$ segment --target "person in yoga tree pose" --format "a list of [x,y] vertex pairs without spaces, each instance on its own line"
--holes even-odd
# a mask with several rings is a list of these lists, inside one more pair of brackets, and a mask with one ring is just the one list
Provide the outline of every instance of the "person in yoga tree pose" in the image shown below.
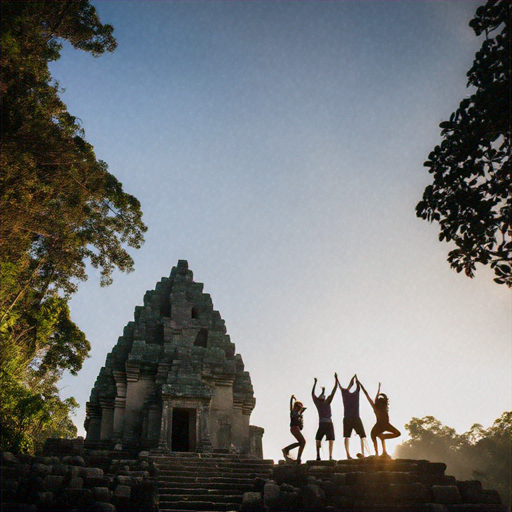
[[331,409],[331,403],[337,388],[337,374],[335,374],[335,383],[332,391],[328,398],[325,397],[325,389],[323,386],[320,396],[316,396],[315,391],[317,382],[317,378],[314,379],[314,384],[312,390],[312,399],[318,411],[319,417],[319,427],[315,436],[316,442],[317,461],[321,460],[320,455],[321,442],[324,436],[325,436],[329,443],[329,460],[332,460],[333,446],[335,438]]
[[296,462],[298,466],[301,462],[301,458],[306,442],[306,441],[301,431],[303,428],[303,414],[306,409],[300,401],[297,401],[293,394],[290,399],[290,432],[298,441],[282,449],[282,452],[286,461],[290,463],[293,459],[289,457],[289,452],[293,449],[298,447],[299,448]]
[[381,457],[386,458],[390,458],[390,455],[386,452],[385,440],[396,438],[401,435],[400,431],[393,426],[389,421],[389,401],[387,395],[383,393],[380,393],[381,383],[379,383],[378,390],[374,401],[372,400],[363,385],[358,381],[357,381],[366,396],[376,415],[376,423],[371,431],[371,438],[374,445],[376,456],[378,456],[378,446],[377,439],[380,439],[382,444],[382,453]]

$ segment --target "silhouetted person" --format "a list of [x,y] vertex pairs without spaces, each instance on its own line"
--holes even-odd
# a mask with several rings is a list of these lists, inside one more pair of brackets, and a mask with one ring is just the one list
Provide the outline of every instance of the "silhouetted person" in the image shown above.
[[319,417],[319,427],[315,437],[316,441],[317,461],[321,460],[320,454],[321,442],[324,436],[329,443],[329,460],[332,460],[333,445],[335,438],[331,409],[331,403],[337,388],[337,374],[335,374],[335,383],[331,394],[326,399],[325,394],[325,389],[323,386],[320,396],[316,396],[315,391],[317,382],[317,378],[314,379],[314,384],[312,390],[312,399],[318,411]]
[[297,401],[293,394],[290,399],[290,431],[297,441],[282,449],[282,451],[286,461],[290,461],[294,460],[289,457],[289,452],[293,449],[299,447],[296,463],[301,464],[301,458],[306,442],[304,437],[301,432],[303,428],[303,413],[306,409],[300,401]]
[[386,450],[385,440],[395,438],[401,435],[400,431],[390,424],[388,411],[389,403],[388,397],[384,393],[380,393],[381,383],[379,383],[378,389],[374,402],[370,397],[363,385],[360,384],[361,388],[366,396],[372,407],[376,416],[376,423],[372,429],[371,434],[371,438],[374,445],[376,456],[378,456],[378,448],[377,437],[382,441],[382,457],[390,458],[390,457]]
[[[347,388],[343,388],[337,378],[337,385],[340,387],[344,408],[343,429],[344,443],[347,459],[352,459],[349,452],[349,442],[353,429],[359,435],[361,443],[361,453],[356,454],[359,459],[365,456],[365,447],[369,455],[369,450],[366,441],[366,435],[359,411],[360,384],[355,374],[351,379]],[[356,382],[356,389],[351,392],[350,389],[354,384]]]

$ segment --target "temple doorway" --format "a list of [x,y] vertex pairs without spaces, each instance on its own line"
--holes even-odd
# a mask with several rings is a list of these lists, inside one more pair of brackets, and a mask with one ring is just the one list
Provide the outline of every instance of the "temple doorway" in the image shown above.
[[172,414],[171,450],[178,452],[196,452],[196,409],[178,408],[174,408]]

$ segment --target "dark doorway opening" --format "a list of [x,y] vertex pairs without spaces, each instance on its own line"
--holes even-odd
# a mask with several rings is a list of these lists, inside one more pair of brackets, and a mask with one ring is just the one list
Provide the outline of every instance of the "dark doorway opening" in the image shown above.
[[196,409],[187,409],[173,408],[172,426],[171,450],[179,452],[192,452],[196,450]]

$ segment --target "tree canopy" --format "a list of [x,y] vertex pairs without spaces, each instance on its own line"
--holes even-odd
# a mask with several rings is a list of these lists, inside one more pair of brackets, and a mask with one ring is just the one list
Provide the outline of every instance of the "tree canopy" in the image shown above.
[[96,57],[117,47],[112,25],[102,24],[94,7],[86,0],[22,1],[6,0],[1,2],[2,16],[2,63],[1,102],[2,120],[0,203],[2,214],[0,229],[1,280],[0,313],[2,400],[2,449],[30,449],[31,439],[38,438],[29,428],[37,424],[48,432],[56,428],[57,419],[72,433],[74,428],[67,415],[78,405],[73,401],[59,401],[56,383],[64,371],[78,372],[90,349],[90,344],[70,317],[68,301],[80,281],[87,279],[87,263],[101,272],[101,285],[111,284],[113,270],[131,271],[134,263],[126,247],[139,248],[143,242],[144,226],[139,200],[124,191],[121,183],[108,170],[107,164],[97,158],[78,120],[70,114],[59,96],[60,86],[51,77],[49,63],[58,59],[64,41]]
[[510,259],[512,248],[510,225],[511,208],[510,121],[510,23],[511,3],[504,0],[489,0],[484,6],[480,6],[470,24],[477,36],[484,34],[485,38],[467,75],[472,93],[461,101],[458,109],[445,121],[440,124],[443,140],[429,155],[425,165],[433,176],[433,183],[425,188],[422,200],[416,206],[417,216],[425,220],[438,222],[440,228],[439,241],[454,242],[455,248],[448,253],[448,263],[458,272],[464,271],[467,276],[474,277],[477,263],[490,266],[495,272],[497,283],[512,286]]
[[505,504],[510,506],[511,476],[511,444],[512,412],[504,412],[488,429],[484,429],[481,424],[474,424],[468,432],[459,435],[454,429],[443,425],[440,421],[432,416],[427,416],[423,418],[413,418],[405,427],[411,438],[395,448],[395,456],[403,458],[428,459],[434,461],[446,462],[448,471],[459,479],[479,479],[485,487],[499,491]]

